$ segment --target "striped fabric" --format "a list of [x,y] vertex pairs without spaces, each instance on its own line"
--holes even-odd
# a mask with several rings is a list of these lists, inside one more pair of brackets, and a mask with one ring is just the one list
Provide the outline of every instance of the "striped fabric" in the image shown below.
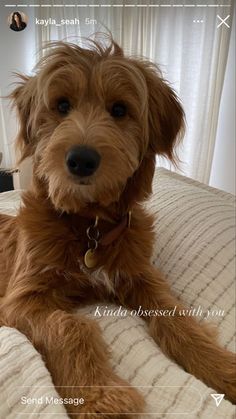
[[15,215],[16,212],[20,205],[21,199],[20,200],[20,195],[21,191],[19,190],[17,191],[12,191],[1,193],[0,194],[0,213],[2,213],[10,215]]
[[[234,351],[235,335],[234,307],[235,301],[234,274],[235,270],[235,200],[233,196],[161,168],[157,170],[154,182],[154,193],[147,205],[156,217],[156,246],[154,250],[153,261],[166,275],[174,291],[188,305],[205,314],[210,310],[207,320],[200,316],[199,321],[213,322],[218,326],[220,343]],[[234,419],[235,407],[224,399],[218,408],[209,393],[215,392],[165,357],[148,334],[147,327],[139,317],[134,317],[129,314],[125,317],[104,316],[100,318],[93,316],[97,306],[89,306],[78,311],[96,319],[103,331],[104,338],[111,349],[113,368],[144,394],[147,404],[146,414],[142,415],[142,419],[149,418],[165,418],[171,413],[171,419],[183,417],[207,419],[211,417]],[[51,385],[51,379],[40,357],[25,337],[16,330],[2,327],[0,331],[0,370],[4,372],[0,379],[0,418],[18,418],[18,412],[26,412],[25,407],[20,405],[20,398],[23,394],[22,385],[30,385],[30,395],[41,395],[46,391],[44,386]],[[15,192],[0,193],[0,211],[14,214],[16,208],[19,204],[19,193]],[[49,406],[34,406],[34,414],[26,416],[30,418],[37,417],[47,418],[51,412]],[[63,407],[55,406],[53,411],[61,418],[66,417]],[[50,394],[57,394],[54,388],[50,387]],[[100,312],[105,307],[100,306]]]
[[[43,419],[52,419],[52,413],[58,414],[61,419],[68,419],[64,406],[46,403],[41,404],[31,405],[29,410],[29,405],[24,404],[23,397],[30,398],[35,398],[44,400],[45,396],[51,397],[59,397],[54,387],[50,376],[40,356],[24,335],[14,329],[3,326],[0,330],[0,369],[1,373],[0,378],[0,419],[32,418],[39,417]],[[32,415],[28,415],[28,411],[32,412]]]

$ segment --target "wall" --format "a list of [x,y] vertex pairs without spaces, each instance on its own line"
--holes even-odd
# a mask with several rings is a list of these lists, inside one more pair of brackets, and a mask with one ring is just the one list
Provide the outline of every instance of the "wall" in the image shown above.
[[[29,73],[35,62],[35,36],[34,13],[33,9],[27,8],[27,15],[29,18],[28,24],[26,29],[20,32],[15,32],[9,29],[7,21],[8,15],[14,11],[18,11],[24,12],[24,8],[16,8],[16,10],[10,8],[6,8],[2,3],[0,13],[0,55],[1,59],[0,68],[0,94],[3,96],[7,95],[14,87],[10,85],[17,79],[12,75],[13,71],[18,72]],[[14,163],[4,143],[6,143],[13,149],[14,140],[16,132],[16,119],[10,110],[10,104],[8,100],[2,99],[0,103],[0,151],[3,151],[3,158],[2,167],[11,167]]]
[[219,116],[217,131],[216,142],[214,153],[213,162],[210,180],[210,185],[228,192],[235,194],[235,169],[236,165],[235,158],[235,140],[236,136],[235,125],[235,117],[236,113],[235,106],[236,93],[235,86],[235,76],[236,72],[235,63],[235,15],[234,15],[230,41],[229,52],[224,83],[222,94]]

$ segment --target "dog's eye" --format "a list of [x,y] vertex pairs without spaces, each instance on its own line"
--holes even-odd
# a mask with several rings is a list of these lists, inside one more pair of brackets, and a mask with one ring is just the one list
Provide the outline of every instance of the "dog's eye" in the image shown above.
[[115,103],[114,103],[111,109],[111,115],[116,118],[124,117],[126,115],[127,111],[126,107],[123,103],[117,102]]
[[71,106],[69,100],[65,98],[62,98],[58,100],[57,104],[57,108],[60,113],[65,115],[68,114],[71,108]]

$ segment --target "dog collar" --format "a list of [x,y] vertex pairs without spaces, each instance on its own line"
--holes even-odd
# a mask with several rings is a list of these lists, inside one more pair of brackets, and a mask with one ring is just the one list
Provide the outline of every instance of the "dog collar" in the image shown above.
[[96,216],[95,223],[88,227],[86,231],[87,236],[88,240],[88,249],[84,255],[84,263],[87,268],[92,268],[96,267],[98,261],[97,256],[96,249],[100,246],[105,247],[111,244],[120,237],[126,228],[130,228],[131,220],[131,211],[129,211],[114,228],[101,237],[98,225],[100,217]]

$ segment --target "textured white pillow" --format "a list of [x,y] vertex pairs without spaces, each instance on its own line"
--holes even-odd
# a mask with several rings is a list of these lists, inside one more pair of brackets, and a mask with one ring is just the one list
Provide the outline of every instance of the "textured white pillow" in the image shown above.
[[[235,214],[235,196],[207,186],[193,180],[168,171],[164,169],[159,169],[154,180],[154,193],[150,203],[151,209],[156,213],[156,243],[154,255],[154,262],[167,277],[173,289],[186,305],[195,307],[202,306],[204,313],[208,310],[216,310],[220,314],[209,316],[207,320],[215,323],[219,327],[221,343],[234,351],[235,323]],[[224,310],[224,316],[220,315]]]

